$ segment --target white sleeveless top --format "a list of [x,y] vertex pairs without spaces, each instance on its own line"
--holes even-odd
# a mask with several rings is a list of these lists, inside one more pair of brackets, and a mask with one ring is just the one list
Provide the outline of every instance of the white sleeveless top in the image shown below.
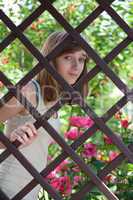
[[[24,187],[32,178],[32,177],[17,160],[14,156],[10,155],[6,160],[2,162],[0,169],[0,187],[4,189],[3,190],[4,192],[5,190],[9,197],[13,197],[15,193],[16,193]],[[23,153],[23,154],[34,167],[40,172],[44,169],[47,163],[48,147],[48,146],[53,139],[51,137],[41,126],[38,130],[38,136],[33,142],[33,143],[19,150]],[[22,115],[18,114],[18,115],[6,121],[5,128],[5,134],[9,135],[12,131],[20,125],[22,125],[26,122],[35,122],[35,120],[30,114],[26,115]],[[48,108],[44,104],[43,100],[41,96],[40,87],[38,83],[34,80],[35,85],[36,84],[38,91],[38,104],[36,108],[39,112],[39,113],[43,114]],[[55,129],[59,132],[60,124],[59,118],[54,119],[56,118],[51,117],[48,121],[53,127]]]

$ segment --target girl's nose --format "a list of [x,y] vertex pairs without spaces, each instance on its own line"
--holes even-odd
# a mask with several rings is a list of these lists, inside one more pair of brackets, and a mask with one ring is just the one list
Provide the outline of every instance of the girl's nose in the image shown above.
[[72,61],[72,65],[74,68],[78,68],[78,64],[79,64],[77,59],[73,59]]

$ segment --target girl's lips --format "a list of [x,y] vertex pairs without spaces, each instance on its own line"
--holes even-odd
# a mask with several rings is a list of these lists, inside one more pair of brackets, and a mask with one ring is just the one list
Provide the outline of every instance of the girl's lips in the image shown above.
[[76,76],[77,78],[78,74],[73,73],[69,73],[69,75],[74,76]]

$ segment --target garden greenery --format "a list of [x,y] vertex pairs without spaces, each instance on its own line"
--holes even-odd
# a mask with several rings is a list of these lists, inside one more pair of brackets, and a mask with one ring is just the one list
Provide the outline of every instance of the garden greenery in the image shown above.
[[[102,59],[127,36],[126,34],[105,11],[88,26],[81,34],[98,54]],[[0,63],[0,70],[15,84],[35,66],[36,61],[23,44],[16,38],[6,49],[1,52]],[[117,156],[120,152],[118,149],[106,135],[99,130],[86,141],[86,142],[77,149],[77,153],[84,159],[85,163],[91,166],[96,173]],[[100,72],[89,82],[89,94],[85,102],[95,111],[98,116],[101,116],[119,100],[123,95],[115,85],[104,73]],[[81,188],[89,179],[69,157],[55,169],[47,178],[50,184],[61,193],[64,199],[68,200],[72,194],[80,190]],[[93,124],[93,122],[78,105],[64,105],[59,111],[62,124],[61,131],[62,137],[70,144],[83,134],[85,130]],[[125,161],[120,166],[109,174],[104,180],[110,189],[122,200],[129,200],[133,199],[133,165]],[[53,4],[69,23],[75,28],[99,5],[97,1],[93,0],[56,0]],[[61,30],[63,29],[59,23],[46,11],[27,28],[24,33],[29,40],[39,49],[41,48],[43,42],[49,34],[56,30]],[[114,132],[122,137],[125,144],[128,145],[133,141],[133,105],[129,103],[117,113],[109,120],[107,124]],[[133,69],[132,65],[133,61],[133,43],[132,43],[126,48],[111,62],[108,65],[129,88],[133,88]],[[40,5],[39,1],[31,0],[14,0],[10,1],[6,0],[0,0],[0,6],[16,25],[18,25],[36,9]],[[133,28],[133,2],[130,0],[117,0],[112,3],[112,8],[126,21],[129,26]],[[49,153],[48,162],[50,162],[60,154],[61,150],[57,144],[54,143],[49,146]],[[105,200],[104,196],[95,188],[83,198],[86,200]],[[10,31],[1,20],[0,23],[0,41],[1,43],[10,32]],[[1,81],[0,84],[0,96],[2,97],[7,91],[7,90]],[[45,195],[45,199],[50,200],[50,196],[42,190],[39,198],[43,200]],[[95,62],[90,58],[88,65],[88,71],[92,69],[95,65]],[[3,130],[4,126],[2,123],[0,129]]]

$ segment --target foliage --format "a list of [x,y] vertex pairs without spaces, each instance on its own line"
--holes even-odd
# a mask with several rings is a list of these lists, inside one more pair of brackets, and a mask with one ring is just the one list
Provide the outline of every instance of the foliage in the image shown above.
[[[83,159],[85,163],[91,167],[96,174],[120,154],[120,152],[117,147],[113,144],[112,140],[104,133],[98,130],[96,131],[98,132],[89,134],[91,137],[85,141],[85,143],[81,145],[77,150],[78,155]],[[84,184],[91,180],[86,176],[77,164],[69,158],[67,158],[53,171],[47,176],[48,181],[54,188],[58,190],[65,199],[69,199],[71,195],[78,191],[82,188]],[[133,166],[130,162],[124,161],[118,168],[114,170],[103,179],[110,189],[113,192],[121,199],[127,198],[129,200],[133,193],[132,188]],[[81,135],[84,134],[85,130],[93,125],[93,121],[89,117],[85,116],[76,116],[76,112],[73,112],[69,119],[69,128],[64,132],[63,137],[69,145],[74,141]],[[133,134],[133,124],[126,118],[124,113],[118,111],[112,119],[113,123],[116,127],[117,134],[119,134],[123,139],[124,143],[128,145],[132,142]],[[48,159],[49,163],[57,157],[61,152],[61,151],[57,143],[53,142],[50,146],[49,151],[49,155]],[[84,196],[84,200],[91,199],[104,199],[100,192],[94,186],[93,190]],[[129,195],[125,197],[125,194],[129,192],[127,191],[131,191]],[[48,194],[44,191],[44,197]],[[49,195],[49,199],[51,199]]]
[[[89,25],[81,34],[96,52],[103,58],[127,36],[126,34],[106,12],[103,12],[100,16]],[[15,84],[27,73],[34,67],[35,59],[22,43],[21,43],[19,39],[15,39],[6,49],[1,52],[0,63],[0,70]],[[123,95],[115,85],[104,73],[100,72],[89,82],[89,94],[86,99],[86,103],[95,111],[98,116],[101,116],[119,100]],[[69,23],[75,28],[99,5],[97,1],[93,0],[75,0],[71,1],[61,0],[56,0],[53,4]],[[119,199],[126,200],[133,199],[133,189],[132,191],[133,183],[133,165],[127,161],[122,163],[122,165],[111,173],[107,178],[106,182],[110,189],[115,192]],[[64,29],[46,10],[42,15],[31,24],[24,32],[25,36],[34,44],[36,48],[40,49],[48,35],[54,31]],[[124,143],[128,145],[132,142],[133,130],[133,110],[132,106],[129,102],[123,109],[110,119],[107,124],[112,130],[123,138]],[[89,159],[83,158],[85,162],[91,166],[95,172],[104,167],[109,161],[110,151],[119,152],[115,145],[106,143],[106,139],[105,134],[98,130],[95,134],[84,143],[90,142],[96,145],[97,150],[97,154]],[[0,8],[3,9],[16,25],[18,25],[23,21],[40,5],[39,1],[31,0],[14,0],[10,1],[4,0],[0,0]],[[132,68],[133,58],[132,53],[133,49],[133,45],[132,43],[126,48],[108,64],[111,70],[112,70],[126,83],[129,88],[132,88],[133,84],[133,72]],[[72,127],[69,122],[71,116],[86,116],[85,112],[77,106],[72,106],[66,105],[59,111],[62,124],[61,130],[63,138],[65,133],[70,131]],[[133,2],[130,0],[117,0],[112,3],[112,8],[117,11],[120,16],[126,21],[131,28],[133,27]],[[69,174],[71,179],[67,178],[66,179],[69,184],[75,176],[81,177],[83,181],[79,181],[78,184],[68,188],[73,193],[80,190],[82,184],[88,181],[88,179],[83,172],[72,172],[72,170],[74,163],[69,157],[66,171],[58,171],[57,176],[60,177]],[[86,195],[85,200],[101,200],[105,199],[101,193],[96,188]],[[1,43],[10,32],[10,30],[6,27],[2,21],[0,21],[0,41]],[[54,143],[49,147],[49,154],[54,158],[58,156],[61,150],[58,145]],[[2,82],[0,82],[0,96],[3,96],[7,91]],[[95,66],[95,62],[91,58],[87,66],[89,71]],[[84,149],[84,145],[81,145],[76,152],[80,155],[82,150]],[[85,131],[87,127],[78,127],[78,131]],[[50,199],[50,197],[44,191],[45,199]],[[66,141],[71,145],[72,141],[65,137]],[[3,130],[3,124],[0,124],[0,130]],[[65,199],[69,199],[69,197],[63,194]]]

